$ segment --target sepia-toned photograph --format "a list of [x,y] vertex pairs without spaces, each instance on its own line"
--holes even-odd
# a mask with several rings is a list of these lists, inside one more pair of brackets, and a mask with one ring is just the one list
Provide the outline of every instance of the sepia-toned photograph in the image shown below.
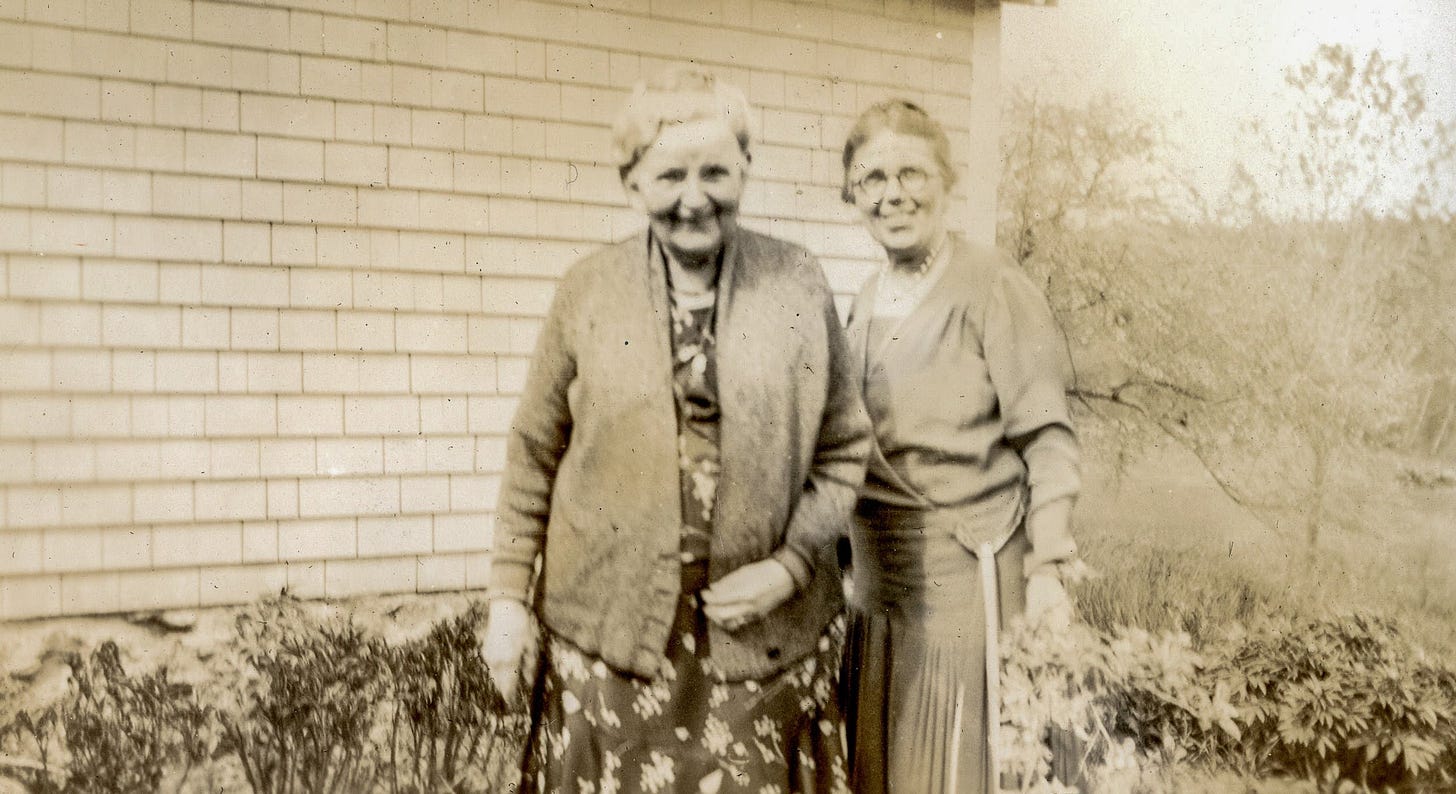
[[0,794],[1439,794],[1456,788],[1456,4],[1438,0],[0,0]]

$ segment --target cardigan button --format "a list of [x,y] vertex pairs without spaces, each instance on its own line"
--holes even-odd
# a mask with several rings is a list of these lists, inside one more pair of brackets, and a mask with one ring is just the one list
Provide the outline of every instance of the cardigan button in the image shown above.
[[781,657],[781,650],[777,647],[769,647],[766,652],[768,659],[776,661]]

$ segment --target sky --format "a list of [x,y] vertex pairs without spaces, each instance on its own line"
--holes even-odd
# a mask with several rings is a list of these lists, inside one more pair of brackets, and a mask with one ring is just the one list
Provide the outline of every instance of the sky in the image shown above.
[[[1271,117],[1280,107],[1284,69],[1309,57],[1320,43],[1349,45],[1362,54],[1376,48],[1388,59],[1406,58],[1412,71],[1425,75],[1432,111],[1456,120],[1456,0],[1062,0],[1053,8],[1003,4],[1003,85],[1037,86],[1044,95],[1072,101],[1107,92],[1162,120],[1183,154],[1190,178],[1207,189],[1225,185],[1231,164],[1247,144],[1239,133],[1240,120],[1256,116]],[[1456,206],[1456,194],[1446,198]]]

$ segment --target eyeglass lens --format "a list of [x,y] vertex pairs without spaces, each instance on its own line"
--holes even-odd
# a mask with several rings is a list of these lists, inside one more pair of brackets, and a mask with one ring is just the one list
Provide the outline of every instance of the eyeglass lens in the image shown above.
[[[856,186],[865,198],[876,201],[882,198],[888,185],[888,178],[882,171],[876,170],[862,178]],[[900,170],[895,176],[902,190],[910,192],[918,191],[926,184],[928,177],[927,171],[914,167],[907,167]]]

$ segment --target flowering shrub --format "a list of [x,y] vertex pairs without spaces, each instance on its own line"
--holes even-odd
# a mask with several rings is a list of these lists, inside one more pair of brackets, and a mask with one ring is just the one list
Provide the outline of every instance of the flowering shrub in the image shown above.
[[[1180,761],[1203,754],[1197,751],[1212,731],[1224,731],[1236,739],[1239,729],[1232,719],[1234,711],[1223,690],[1205,690],[1197,674],[1205,663],[1185,634],[1154,634],[1138,629],[1124,629],[1107,636],[1081,623],[1064,630],[1018,628],[1008,633],[1002,673],[1003,728],[1000,734],[1004,776],[1015,790],[1045,794],[1076,794],[1073,776],[1087,779],[1096,788],[1112,791],[1133,791],[1132,784],[1160,762]],[[1081,758],[1073,759],[1072,769],[1053,775],[1052,739],[1059,737],[1063,752],[1079,745]]]
[[[1004,705],[1001,738],[1003,770],[1012,790],[1053,794],[1077,792],[1069,777],[1082,777],[1092,790],[1114,792],[1157,791],[1172,764],[1229,770],[1254,778],[1294,777],[1315,783],[1322,791],[1426,792],[1452,790],[1456,777],[1456,670],[1428,659],[1385,621],[1358,614],[1340,619],[1265,620],[1248,629],[1234,627],[1196,652],[1186,633],[1152,633],[1127,627],[1104,633],[1081,624],[1064,631],[1017,629],[1008,634],[1002,680]],[[1060,731],[1074,737],[1081,750],[1071,774],[1053,775],[1052,740]]]

